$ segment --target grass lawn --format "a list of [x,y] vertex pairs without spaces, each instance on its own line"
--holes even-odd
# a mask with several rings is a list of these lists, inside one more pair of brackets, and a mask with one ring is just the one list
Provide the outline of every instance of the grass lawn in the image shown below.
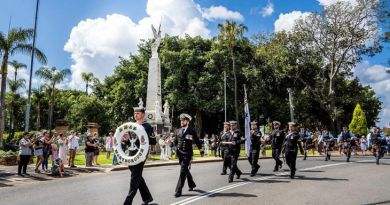
[[[100,152],[99,158],[98,159],[98,163],[101,164],[112,164],[113,154],[112,152],[108,161],[106,158],[106,152]],[[85,165],[85,155],[83,154],[77,154],[75,160],[75,165]],[[151,155],[149,159],[149,160],[154,161],[161,159],[159,154],[156,155]],[[194,158],[199,158],[200,156],[199,150],[194,150]],[[266,156],[272,156],[272,150],[266,150]],[[214,157],[214,152],[211,152],[210,150],[210,155],[208,156],[205,155],[204,157]],[[245,156],[245,150],[241,150],[240,155],[241,156]],[[311,155],[311,151],[308,151],[308,155],[310,156]],[[49,159],[49,164],[51,164],[51,159]],[[34,160],[36,163],[36,160],[34,156]],[[169,159],[173,159],[172,157]]]

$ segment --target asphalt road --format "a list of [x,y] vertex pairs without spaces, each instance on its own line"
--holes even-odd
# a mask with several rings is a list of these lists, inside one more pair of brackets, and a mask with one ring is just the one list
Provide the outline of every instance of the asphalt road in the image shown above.
[[[352,156],[351,163],[346,163],[344,157],[336,157],[325,163],[322,157],[312,157],[305,161],[301,158],[297,158],[297,170],[296,179],[291,180],[288,176],[288,167],[284,163],[282,171],[272,172],[274,161],[270,159],[259,160],[261,166],[259,174],[255,177],[249,177],[249,163],[245,160],[239,161],[239,167],[244,173],[241,178],[232,183],[227,183],[227,176],[220,176],[221,162],[196,164],[193,165],[191,171],[197,186],[194,191],[188,192],[188,186],[183,191],[183,196],[177,199],[173,196],[179,173],[179,166],[172,166],[149,168],[144,169],[144,176],[155,200],[153,204],[167,205],[169,204],[176,205],[193,204],[197,205],[236,204],[250,205],[267,204],[345,204],[390,204],[389,186],[390,182],[390,157],[381,160],[381,165],[375,165],[375,160],[373,156]],[[122,204],[127,194],[129,188],[130,172],[126,171],[94,174],[71,178],[20,185],[10,187],[0,188],[0,204],[8,205],[17,204],[29,205],[48,204],[64,205],[75,204],[90,205],[88,204],[117,205]],[[133,204],[142,204],[141,198],[138,193]]]

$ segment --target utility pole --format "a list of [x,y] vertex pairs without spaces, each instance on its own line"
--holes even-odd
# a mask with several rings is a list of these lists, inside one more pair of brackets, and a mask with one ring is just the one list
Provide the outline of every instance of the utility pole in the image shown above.
[[289,94],[290,111],[291,118],[291,122],[294,122],[294,110],[292,96],[292,88],[287,88],[287,90]]
[[[35,21],[34,28],[33,41],[33,45],[31,57],[30,74],[29,79],[29,83],[28,96],[26,114],[25,125],[25,129],[26,133],[28,131],[29,123],[29,119],[31,99],[31,94],[32,78],[33,72],[34,56],[35,46],[36,34],[37,26],[38,14],[39,4],[39,0],[37,0],[36,5]],[[51,129],[50,127],[49,129]]]

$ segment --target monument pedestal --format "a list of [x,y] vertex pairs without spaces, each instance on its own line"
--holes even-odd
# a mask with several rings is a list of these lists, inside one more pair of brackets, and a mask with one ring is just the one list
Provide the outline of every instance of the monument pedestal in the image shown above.
[[62,133],[63,135],[67,136],[67,135],[69,124],[66,120],[60,119],[58,119],[54,124],[55,128],[55,132],[59,135],[58,136]]

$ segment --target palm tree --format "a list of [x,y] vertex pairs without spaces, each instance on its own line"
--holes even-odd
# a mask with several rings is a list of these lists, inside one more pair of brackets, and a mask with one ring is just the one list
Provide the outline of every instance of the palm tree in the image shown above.
[[37,115],[37,129],[35,130],[39,131],[40,129],[40,102],[43,97],[44,99],[45,94],[43,90],[43,87],[39,87],[38,89],[32,89],[32,100],[35,105],[36,103]]
[[81,73],[82,79],[85,83],[86,81],[86,94],[88,97],[88,90],[89,82],[93,81],[94,79],[93,73],[87,73],[83,72]]
[[26,64],[17,62],[18,61],[15,60],[8,62],[8,64],[13,66],[15,70],[14,72],[15,74],[14,80],[16,81],[17,75],[17,71],[22,68],[27,68]]
[[17,110],[21,107],[21,102],[22,104],[21,98],[22,98],[18,92],[17,94],[17,90],[21,88],[25,88],[25,80],[23,79],[13,80],[8,78],[8,80],[7,80],[10,90],[6,97],[6,103],[10,109],[10,117],[9,122],[10,130],[10,136],[12,137],[14,132],[11,132],[12,130],[12,125],[16,124],[13,121],[13,117],[15,117],[15,121],[17,119],[15,114]]
[[2,147],[2,139],[4,131],[5,113],[5,102],[7,79],[7,72],[8,58],[16,54],[21,54],[30,55],[34,49],[35,54],[34,56],[40,63],[46,64],[47,60],[46,56],[37,48],[33,48],[32,44],[27,43],[33,36],[33,29],[12,28],[7,36],[0,31],[0,52],[2,55],[2,60],[0,72],[2,76],[1,88],[0,111],[0,147]]
[[68,69],[64,69],[60,71],[56,69],[56,67],[49,68],[47,67],[40,67],[35,73],[37,76],[42,78],[46,80],[51,88],[52,89],[51,96],[49,103],[50,104],[49,109],[49,125],[48,129],[51,130],[51,124],[52,126],[54,108],[55,90],[55,85],[62,82],[65,78],[65,77],[71,73],[72,72]]
[[235,108],[236,120],[238,121],[238,111],[237,90],[237,78],[235,65],[234,48],[237,42],[243,38],[243,32],[249,30],[246,26],[242,24],[238,24],[234,21],[229,22],[231,21],[226,20],[225,24],[218,24],[217,27],[219,33],[217,38],[221,43],[223,42],[227,43],[227,47],[230,53],[232,59],[232,63],[234,78],[234,88]]

